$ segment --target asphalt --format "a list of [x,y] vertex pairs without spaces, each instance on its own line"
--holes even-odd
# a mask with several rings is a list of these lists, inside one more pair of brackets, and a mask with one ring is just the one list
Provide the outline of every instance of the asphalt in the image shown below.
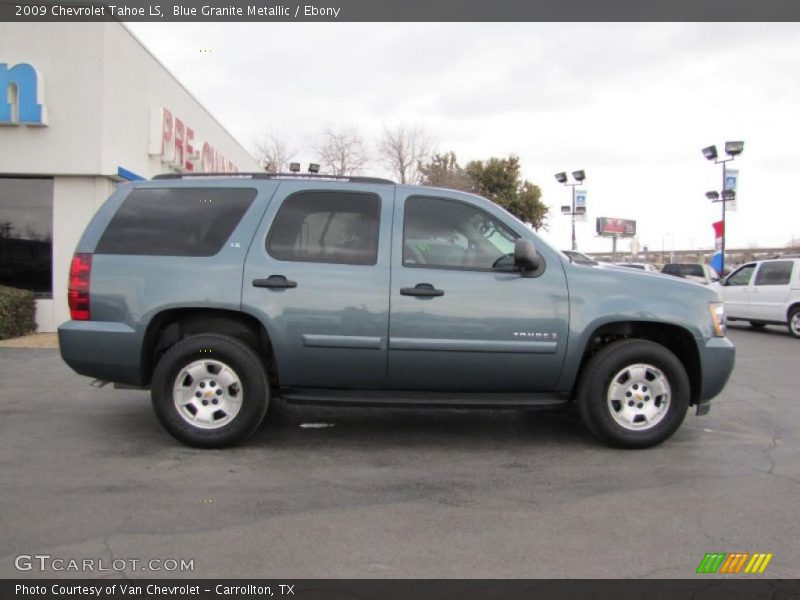
[[[167,573],[127,569],[121,572],[16,571],[15,556],[43,554],[66,559],[193,559],[195,571],[170,574],[191,577],[379,578],[697,577],[695,570],[707,552],[768,552],[774,555],[763,577],[800,577],[800,503],[800,452],[798,386],[800,343],[779,327],[757,332],[733,325],[729,335],[737,346],[737,364],[731,381],[706,417],[689,416],[677,434],[662,446],[644,451],[611,450],[597,443],[572,414],[490,411],[301,408],[273,403],[266,423],[246,445],[229,450],[203,451],[179,445],[159,427],[145,392],[92,388],[63,364],[55,350],[2,348],[0,357],[0,577],[83,576],[163,577]],[[300,426],[309,423],[334,425],[321,428]]]

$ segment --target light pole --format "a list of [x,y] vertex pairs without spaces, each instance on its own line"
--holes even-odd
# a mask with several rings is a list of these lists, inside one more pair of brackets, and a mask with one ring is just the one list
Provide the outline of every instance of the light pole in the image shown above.
[[721,192],[707,192],[705,196],[713,202],[722,201],[722,223],[720,277],[724,275],[725,257],[726,223],[726,202],[733,200],[735,197],[735,190],[727,190],[726,171],[726,163],[735,159],[738,155],[742,153],[744,145],[744,141],[729,141],[725,143],[725,151],[729,158],[723,159],[719,158],[716,146],[713,145],[702,149],[704,157],[708,160],[712,161],[716,164],[722,164],[722,183]]
[[[562,214],[571,214],[571,226],[572,230],[571,241],[571,250],[576,251],[577,249],[575,227],[576,205],[575,206],[576,196],[576,186],[582,185],[582,184],[586,177],[584,170],[579,170],[571,172],[576,183],[568,183],[568,178],[566,172],[562,172],[555,174],[555,178],[559,183],[572,188],[571,209],[568,213],[562,209]],[[581,214],[585,214],[585,207],[584,210]]]

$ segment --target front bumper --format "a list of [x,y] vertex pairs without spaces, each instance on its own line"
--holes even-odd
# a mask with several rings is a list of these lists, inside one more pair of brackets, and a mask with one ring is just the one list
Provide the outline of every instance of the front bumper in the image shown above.
[[702,415],[708,413],[710,409],[710,401],[722,391],[727,383],[734,367],[735,361],[735,347],[727,337],[716,337],[707,341],[699,347],[701,370],[701,389],[697,401],[697,414]]

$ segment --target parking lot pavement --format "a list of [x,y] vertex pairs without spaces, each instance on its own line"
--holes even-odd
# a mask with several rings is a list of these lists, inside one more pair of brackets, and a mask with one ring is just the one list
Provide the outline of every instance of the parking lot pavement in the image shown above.
[[[691,577],[706,552],[773,552],[765,577],[800,577],[800,522],[797,512],[800,483],[800,407],[797,390],[800,344],[777,327],[758,332],[734,326],[729,334],[737,346],[737,365],[730,384],[706,417],[689,416],[677,434],[662,446],[646,451],[615,451],[598,444],[571,414],[510,411],[327,409],[273,405],[267,422],[246,446],[222,451],[197,451],[174,442],[157,424],[146,393],[92,388],[63,364],[55,350],[0,348],[0,553],[0,577],[41,576],[38,571],[16,572],[13,558],[20,554],[43,554],[70,559],[194,559],[194,577],[477,577],[500,578],[573,577]],[[128,576],[165,576],[165,572],[128,571]],[[300,427],[309,423],[328,423],[334,427]]]

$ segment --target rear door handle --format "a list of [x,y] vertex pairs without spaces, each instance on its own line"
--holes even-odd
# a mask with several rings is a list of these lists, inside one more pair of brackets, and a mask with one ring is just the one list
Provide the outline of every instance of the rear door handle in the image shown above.
[[431,297],[438,297],[444,295],[444,290],[436,289],[432,284],[426,283],[420,283],[413,287],[400,288],[400,294],[406,296]]
[[259,287],[275,289],[297,288],[297,281],[288,280],[284,275],[272,275],[265,279],[254,279],[252,283],[253,287]]

